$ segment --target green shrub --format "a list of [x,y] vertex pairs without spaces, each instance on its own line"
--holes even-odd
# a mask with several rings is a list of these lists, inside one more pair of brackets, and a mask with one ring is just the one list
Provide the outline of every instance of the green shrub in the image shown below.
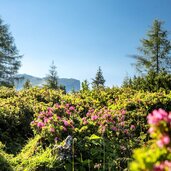
[[171,146],[171,129],[170,125],[171,121],[171,113],[167,113],[167,112],[161,109],[157,110],[155,110],[150,114],[148,116],[148,122],[150,125],[149,133],[153,139],[147,147],[144,147],[140,149],[135,150],[134,153],[133,158],[134,156],[134,160],[130,165],[130,170],[133,171],[157,171],[155,170],[164,171],[169,171],[171,168],[171,152],[170,154]]
[[13,171],[13,167],[11,165],[11,161],[13,157],[13,155],[10,155],[6,153],[3,149],[4,149],[5,145],[3,145],[0,141],[0,167],[1,171]]
[[[4,88],[0,89],[4,96],[0,94],[0,140],[5,146],[3,151],[15,154],[12,160],[9,155],[4,158],[9,166],[15,170],[33,170],[37,171],[46,170],[73,170],[102,170],[127,170],[127,164],[131,159],[133,149],[143,146],[150,138],[147,132],[149,128],[146,117],[148,113],[156,109],[162,108],[168,111],[171,111],[171,92],[161,90],[157,92],[148,92],[135,90],[128,88],[115,88],[105,88],[102,90],[93,90],[81,91],[76,93],[64,94],[60,91],[52,90],[44,88],[33,88],[22,90],[17,92],[11,89]],[[65,145],[69,136],[71,139],[71,144],[68,149],[65,149]],[[64,154],[65,159],[61,158]]]

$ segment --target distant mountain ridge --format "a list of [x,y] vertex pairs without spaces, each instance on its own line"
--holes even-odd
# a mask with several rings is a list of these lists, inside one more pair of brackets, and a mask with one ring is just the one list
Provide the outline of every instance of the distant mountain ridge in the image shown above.
[[[45,78],[41,78],[26,74],[19,74],[18,73],[17,78],[21,78],[15,81],[15,86],[17,90],[18,90],[22,89],[24,84],[25,84],[26,80],[30,80],[30,81],[33,87],[34,86],[40,86],[40,87],[44,85],[46,83]],[[80,81],[76,79],[70,78],[71,79],[65,78],[59,78],[59,85],[64,85],[66,87],[66,91],[69,92],[73,90],[78,91],[80,90]]]

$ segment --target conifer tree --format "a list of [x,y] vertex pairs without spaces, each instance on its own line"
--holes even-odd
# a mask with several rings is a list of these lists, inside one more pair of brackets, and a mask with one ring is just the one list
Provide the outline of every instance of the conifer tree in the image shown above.
[[46,78],[46,86],[49,88],[54,89],[58,89],[59,88],[58,83],[58,77],[55,64],[54,65],[54,61],[52,61],[52,65],[50,66],[49,73]]
[[13,86],[14,84],[15,75],[20,67],[20,60],[21,56],[18,53],[18,51],[14,42],[14,39],[8,29],[8,25],[4,24],[1,18],[0,19],[0,87],[1,85],[8,86]]
[[150,72],[154,72],[155,74],[159,74],[159,73],[164,71],[166,72],[170,72],[171,70],[171,57],[170,53],[171,49],[171,43],[168,39],[168,31],[167,31],[162,28],[163,22],[162,22],[158,20],[154,20],[153,24],[151,28],[148,32],[147,34],[147,38],[141,40],[141,47],[138,48],[139,53],[140,51],[139,55],[134,55],[133,57],[136,59],[137,63],[135,64],[138,71],[146,73]]
[[23,86],[24,89],[28,89],[32,87],[32,85],[29,79],[27,79]]
[[82,83],[82,91],[88,91],[89,89],[89,84],[87,80],[84,80]]
[[60,83],[59,89],[63,91],[63,94],[66,94],[66,86],[61,84]]
[[103,88],[104,86],[105,80],[103,76],[103,74],[101,68],[102,67],[99,67],[96,74],[95,79],[93,79],[92,86],[94,89]]

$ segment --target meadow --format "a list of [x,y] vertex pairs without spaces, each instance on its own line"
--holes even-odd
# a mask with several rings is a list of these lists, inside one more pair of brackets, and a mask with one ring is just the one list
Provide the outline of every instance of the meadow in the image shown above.
[[18,91],[12,88],[0,87],[0,167],[2,171],[52,171],[56,170],[65,171],[87,171],[91,170],[126,171],[130,170],[134,171],[163,170],[169,171],[171,158],[170,151],[170,138],[171,132],[170,125],[171,115],[165,111],[171,111],[171,92],[162,90],[155,92],[140,91],[127,88],[118,88],[118,87],[89,90],[83,90],[66,94],[63,91],[37,87],[25,89]]

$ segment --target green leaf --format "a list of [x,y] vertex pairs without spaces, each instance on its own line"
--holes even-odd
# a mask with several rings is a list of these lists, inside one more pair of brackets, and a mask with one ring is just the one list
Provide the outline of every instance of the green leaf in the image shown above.
[[94,134],[92,134],[89,138],[89,140],[93,140],[100,139],[102,138]]

